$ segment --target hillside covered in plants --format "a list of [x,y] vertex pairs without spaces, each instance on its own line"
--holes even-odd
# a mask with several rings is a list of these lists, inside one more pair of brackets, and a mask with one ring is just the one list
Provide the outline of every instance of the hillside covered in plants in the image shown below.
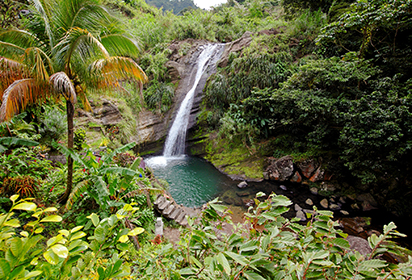
[[[149,5],[159,1],[127,0],[4,0],[0,5],[0,257],[0,279],[387,279],[410,279],[412,275],[412,253],[394,241],[403,235],[394,223],[389,223],[378,232],[372,232],[365,242],[366,251],[354,250],[349,235],[343,232],[332,211],[314,208],[305,214],[306,224],[295,218],[285,218],[292,203],[286,196],[258,192],[240,224],[233,222],[229,211],[217,199],[208,203],[193,217],[187,217],[185,227],[164,218],[165,231],[178,231],[178,240],[171,240],[155,232],[156,210],[154,204],[159,195],[169,198],[168,183],[155,177],[141,158],[166,139],[164,129],[142,135],[141,131],[150,123],[166,126],[176,108],[182,75],[181,64],[201,45],[209,42],[227,44],[215,72],[207,79],[195,124],[189,132],[191,154],[202,156],[224,172],[244,179],[302,183],[304,187],[317,189],[326,196],[368,194],[376,199],[377,203],[407,221],[411,218],[412,180],[411,176],[412,114],[412,0],[323,0],[230,1],[209,11],[193,8],[183,9],[177,14]],[[280,163],[300,169],[286,175],[279,168]],[[316,166],[310,176],[303,172],[309,162]],[[180,5],[190,1],[169,1]]]

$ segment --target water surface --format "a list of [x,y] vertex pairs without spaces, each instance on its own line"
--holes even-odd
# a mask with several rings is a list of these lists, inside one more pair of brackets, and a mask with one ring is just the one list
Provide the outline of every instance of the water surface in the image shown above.
[[176,202],[187,207],[199,207],[218,196],[218,194],[236,184],[236,183],[225,175],[219,172],[216,168],[206,161],[200,158],[183,155],[183,156],[168,157],[160,156],[146,159],[147,165],[152,168],[156,177],[164,179],[169,183],[169,191]]

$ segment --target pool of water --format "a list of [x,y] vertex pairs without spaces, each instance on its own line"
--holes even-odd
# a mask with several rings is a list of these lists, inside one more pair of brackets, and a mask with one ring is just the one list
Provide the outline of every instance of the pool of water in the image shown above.
[[236,182],[225,175],[219,172],[216,168],[206,161],[200,158],[187,156],[167,157],[160,156],[148,158],[145,160],[148,166],[151,167],[156,177],[166,180],[169,184],[169,191],[176,202],[187,207],[199,207],[216,197],[226,189],[236,186]]

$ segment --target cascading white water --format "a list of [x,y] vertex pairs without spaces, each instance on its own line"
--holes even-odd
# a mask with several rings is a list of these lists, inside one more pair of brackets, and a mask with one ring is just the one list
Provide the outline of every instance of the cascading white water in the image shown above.
[[189,120],[190,111],[191,111],[196,88],[203,74],[207,69],[209,64],[219,45],[215,44],[210,44],[203,46],[204,48],[202,52],[201,52],[197,61],[197,69],[194,83],[192,87],[182,102],[179,109],[174,121],[169,131],[165,144],[163,156],[167,157],[183,155],[184,153],[186,136]]

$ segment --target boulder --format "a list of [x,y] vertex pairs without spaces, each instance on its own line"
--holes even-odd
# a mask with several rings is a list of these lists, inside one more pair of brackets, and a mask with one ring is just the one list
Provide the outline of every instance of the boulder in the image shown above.
[[289,179],[294,173],[294,165],[293,160],[291,156],[286,156],[277,160],[270,162],[269,166],[267,167],[266,172],[268,172],[269,176],[270,179],[278,181],[285,181]]
[[366,193],[358,195],[356,199],[361,202],[366,202],[372,206],[377,208],[378,204],[374,198],[370,193]]
[[312,187],[311,189],[310,187],[310,191],[313,195],[317,195],[318,193],[318,189],[316,187]]
[[103,99],[103,102],[102,107],[93,109],[94,117],[97,119],[104,125],[115,125],[119,123],[122,119],[122,116],[118,108],[115,104],[110,101],[106,99]]
[[308,179],[312,177],[313,173],[318,169],[320,165],[318,161],[315,159],[306,159],[306,160],[299,162],[296,164],[302,175]]
[[298,171],[296,171],[294,175],[291,177],[290,181],[294,183],[301,183],[302,181],[302,177]]
[[346,239],[349,243],[351,250],[358,251],[360,254],[365,256],[371,253],[372,251],[372,250],[369,245],[368,241],[360,237],[349,235]]
[[320,167],[319,167],[309,179],[312,182],[322,181],[324,178],[325,171]]

